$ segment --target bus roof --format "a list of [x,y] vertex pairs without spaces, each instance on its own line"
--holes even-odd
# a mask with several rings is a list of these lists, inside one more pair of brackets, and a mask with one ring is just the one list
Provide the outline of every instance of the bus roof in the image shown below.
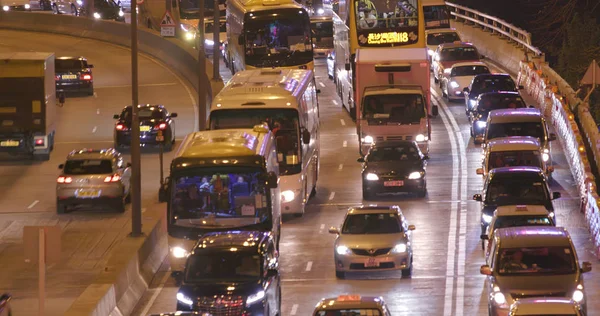
[[246,108],[297,108],[297,99],[301,98],[309,83],[313,82],[313,74],[311,70],[293,69],[284,69],[276,68],[274,69],[264,68],[260,69],[247,70],[236,73],[233,77],[214,99],[211,105],[211,110]]
[[[401,54],[398,53],[398,48],[384,48],[372,49],[369,48],[365,49],[356,49],[356,59],[357,63],[363,63],[386,62],[390,63],[399,62],[415,61],[422,62],[426,62],[427,58],[427,50],[424,48],[403,48]],[[427,65],[423,66],[427,68]]]
[[233,1],[228,1],[228,5],[233,5],[241,8],[244,13],[256,11],[268,10],[273,9],[301,9],[305,12],[302,6],[298,4],[293,0],[231,0]]

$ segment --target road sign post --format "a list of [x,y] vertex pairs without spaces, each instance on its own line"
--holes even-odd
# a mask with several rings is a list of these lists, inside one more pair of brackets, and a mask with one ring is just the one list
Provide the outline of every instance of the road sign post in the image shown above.
[[[205,44],[205,27],[198,27],[199,42],[198,49],[198,77],[199,81],[198,96],[198,116],[199,114],[198,121],[199,130],[201,131],[205,129],[206,122],[207,106],[206,99],[207,93],[207,89],[210,85],[206,71]],[[204,0],[199,0],[199,16],[202,17],[205,15],[205,0]],[[206,0],[207,2],[212,0]]]
[[39,273],[38,280],[39,302],[38,315],[43,316],[45,311],[45,291],[46,269],[46,264],[53,264],[59,262],[61,255],[61,235],[60,226],[25,226],[23,229],[23,240],[25,255],[24,253],[25,262],[38,262],[38,271]]
[[213,48],[213,80],[218,81],[220,78],[219,68],[220,42],[220,15],[219,0],[214,0],[213,21],[213,43],[214,41]]
[[130,152],[131,153],[132,173],[130,184],[131,190],[132,226],[131,237],[138,237],[142,236],[141,200],[141,168],[140,135],[138,91],[138,41],[137,37],[138,33],[137,26],[137,1],[131,1],[131,45],[132,99],[131,147]]
[[166,37],[175,37],[175,27],[176,25],[174,20],[170,12],[171,11],[166,10],[164,15],[162,19],[160,24],[161,32],[161,36]]
[[159,158],[160,182],[161,188],[164,182],[163,165],[164,144],[164,136],[162,130],[159,130],[156,137],[156,141],[159,142]]

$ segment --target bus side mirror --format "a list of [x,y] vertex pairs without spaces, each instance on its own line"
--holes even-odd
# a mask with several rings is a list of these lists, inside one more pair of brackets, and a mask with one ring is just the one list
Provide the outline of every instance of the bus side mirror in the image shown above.
[[351,66],[350,63],[346,63],[345,65],[345,69],[346,71],[350,71],[351,70]]
[[244,45],[244,38],[243,34],[240,34],[238,38],[238,44],[240,45]]
[[435,118],[436,117],[439,115],[439,109],[437,105],[433,105],[432,108],[432,114]]
[[307,145],[310,144],[311,136],[309,131],[305,129],[304,129],[302,133],[302,137],[303,143]]
[[278,176],[272,171],[267,174],[267,187],[270,189],[274,189],[278,187]]

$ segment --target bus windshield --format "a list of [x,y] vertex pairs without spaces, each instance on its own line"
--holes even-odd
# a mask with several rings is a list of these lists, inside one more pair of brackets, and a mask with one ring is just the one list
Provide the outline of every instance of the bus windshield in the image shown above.
[[266,122],[273,132],[276,139],[276,145],[278,157],[279,171],[280,175],[300,173],[301,169],[299,134],[298,111],[294,109],[253,109],[249,110],[220,110],[211,112],[210,117],[210,130],[220,129],[251,128],[256,125]]
[[269,189],[264,186],[264,170],[259,168],[241,167],[199,167],[199,168],[183,172],[174,172],[172,179],[172,193],[170,206],[172,223],[177,226],[188,227],[213,228],[235,228],[264,223],[271,219],[270,194]]
[[[179,7],[180,11],[180,15],[182,19],[199,19],[199,7],[200,0],[180,0],[180,5]],[[214,15],[214,1],[204,1],[204,9],[205,7],[204,17],[212,18]],[[225,0],[219,0],[219,9],[221,12],[221,16],[225,16]]]
[[367,95],[364,99],[364,103],[363,117],[367,120],[369,125],[387,125],[395,123],[404,125],[413,124],[419,124],[422,118],[425,118],[426,113],[423,99],[420,94],[382,94],[380,95]]
[[246,14],[244,26],[245,46],[245,61],[248,65],[261,68],[265,67],[288,66],[294,66],[308,63],[313,60],[313,50],[311,38],[310,21],[307,13],[302,9],[273,9],[273,10],[253,12]]
[[333,48],[333,21],[323,21],[325,22],[317,21],[319,22],[313,21],[311,24],[311,29],[314,43],[316,48]]
[[450,14],[448,8],[444,5],[437,5],[433,6],[424,6],[423,8],[425,20],[425,29],[436,28],[450,28],[450,22],[449,18]]
[[399,0],[395,1],[383,0],[355,0],[355,18],[359,46],[394,46],[411,44],[415,43],[419,40],[418,26],[419,22],[418,13],[418,0]]

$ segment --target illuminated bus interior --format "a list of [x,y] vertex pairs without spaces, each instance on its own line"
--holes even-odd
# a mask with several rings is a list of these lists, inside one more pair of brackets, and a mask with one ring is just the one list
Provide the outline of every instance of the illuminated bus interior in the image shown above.
[[426,29],[443,28],[450,28],[450,13],[447,6],[443,5],[434,5],[432,6],[424,6],[423,9],[424,13],[425,25]]
[[333,48],[333,21],[329,20],[330,21],[311,21],[311,28],[314,46],[316,48]]
[[418,0],[403,0],[399,1],[377,0],[355,0],[354,10],[358,40],[360,46],[392,46],[412,44],[417,42],[419,38],[419,33]]

